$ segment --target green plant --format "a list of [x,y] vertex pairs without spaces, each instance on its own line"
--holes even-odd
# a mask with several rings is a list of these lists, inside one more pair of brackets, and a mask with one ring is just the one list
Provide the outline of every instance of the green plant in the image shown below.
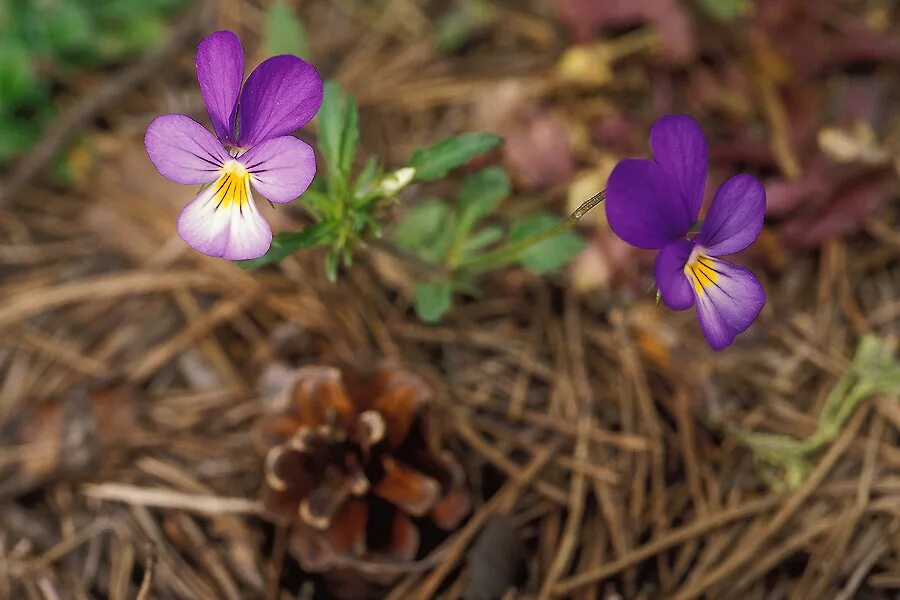
[[54,94],[57,89],[64,89],[79,70],[112,64],[155,45],[165,36],[166,17],[185,4],[185,0],[118,0],[114,1],[80,0],[3,0],[0,4],[0,164],[28,150],[55,114]]
[[[325,164],[319,164],[319,175],[301,200],[315,223],[298,232],[281,232],[275,236],[270,250],[260,258],[238,263],[247,270],[279,262],[297,250],[321,246],[329,248],[325,264],[328,278],[335,280],[341,267],[351,266],[355,251],[373,239],[382,237],[383,208],[396,203],[397,195],[411,184],[435,181],[501,143],[498,137],[483,133],[468,133],[451,137],[414,152],[407,164],[386,172],[377,157],[370,157],[359,170],[354,168],[359,137],[359,113],[353,94],[343,94],[336,82],[325,83],[323,104],[318,116],[318,151]],[[475,293],[479,274],[517,262],[536,273],[548,273],[565,265],[582,247],[582,241],[558,219],[543,213],[505,225],[496,218],[497,207],[511,194],[510,183],[503,169],[490,167],[472,174],[463,182],[456,204],[437,199],[424,200],[408,210],[396,228],[394,243],[411,258],[428,266],[430,275],[416,284],[414,299],[417,313],[425,322],[437,322],[450,307],[455,292]]]
[[774,489],[796,488],[807,478],[813,467],[811,460],[814,455],[837,438],[844,426],[862,402],[874,396],[884,395],[896,401],[900,396],[900,364],[889,342],[870,334],[861,340],[847,374],[838,381],[827,397],[815,430],[809,437],[802,439],[793,436],[759,431],[741,431],[736,434],[739,441],[751,450],[761,473]]
[[417,283],[414,296],[416,312],[423,321],[436,323],[451,306],[454,292],[472,293],[478,289],[478,275],[516,262],[536,273],[550,273],[562,267],[583,248],[583,241],[570,230],[554,230],[565,222],[548,214],[540,214],[512,222],[507,226],[489,218],[496,215],[498,207],[510,195],[511,189],[506,172],[496,167],[488,167],[467,177],[463,183],[456,202],[451,204],[439,199],[431,199],[421,202],[409,211],[397,227],[394,240],[399,248],[434,266],[432,276]]

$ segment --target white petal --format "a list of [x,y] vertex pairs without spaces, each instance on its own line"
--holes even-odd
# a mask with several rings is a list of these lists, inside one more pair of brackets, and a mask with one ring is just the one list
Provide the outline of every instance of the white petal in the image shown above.
[[230,168],[226,164],[219,179],[204,190],[182,210],[178,218],[177,230],[181,238],[193,248],[205,255],[233,260],[240,260],[256,258],[266,253],[270,246],[272,238],[271,230],[255,205],[249,185],[249,176],[243,168]]

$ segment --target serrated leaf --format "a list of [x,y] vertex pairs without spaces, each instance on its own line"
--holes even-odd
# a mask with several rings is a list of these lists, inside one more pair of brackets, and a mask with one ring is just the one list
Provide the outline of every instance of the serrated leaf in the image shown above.
[[266,265],[278,263],[297,250],[305,249],[324,244],[330,240],[337,228],[337,224],[332,221],[324,221],[310,226],[299,232],[283,232],[276,234],[273,238],[272,244],[266,254],[259,258],[237,262],[238,266],[245,270],[254,270]]
[[496,136],[484,133],[470,133],[448,138],[424,149],[416,150],[408,165],[416,169],[415,180],[419,182],[430,181],[443,177],[450,171],[467,163],[475,157],[485,153],[499,144],[501,140]]
[[441,200],[433,199],[421,203],[411,209],[399,224],[395,233],[395,242],[401,249],[414,253],[431,262],[442,262],[448,251],[453,231],[454,216],[449,206]]
[[304,25],[294,10],[281,0],[277,0],[270,5],[266,11],[263,37],[266,50],[269,55],[291,54],[305,59],[309,57],[308,41]]
[[[526,268],[538,274],[550,273],[563,267],[584,248],[584,241],[571,230],[567,230],[551,238],[536,243],[523,250],[519,257],[519,262]],[[558,218],[547,215],[539,215],[513,224],[509,236],[510,243],[522,241],[535,236],[555,226],[560,222]]]
[[452,305],[452,284],[448,281],[437,281],[435,282],[419,282],[414,289],[414,303],[416,314],[424,323],[437,323]]

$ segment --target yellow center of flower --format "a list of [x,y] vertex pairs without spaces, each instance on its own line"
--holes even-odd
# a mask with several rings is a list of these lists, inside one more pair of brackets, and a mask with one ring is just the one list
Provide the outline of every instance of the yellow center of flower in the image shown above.
[[716,281],[720,275],[714,263],[714,259],[696,250],[688,261],[684,268],[685,275],[690,279],[693,284],[698,295],[703,294],[704,288],[714,286]]
[[227,209],[235,205],[241,210],[250,202],[250,174],[242,164],[234,159],[223,165],[220,170],[220,176],[212,185],[214,190],[212,198],[216,209],[222,208]]

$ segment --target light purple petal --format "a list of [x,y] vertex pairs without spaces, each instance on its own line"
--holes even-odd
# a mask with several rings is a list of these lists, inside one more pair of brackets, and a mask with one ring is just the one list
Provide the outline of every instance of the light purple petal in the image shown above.
[[312,181],[316,171],[315,151],[306,143],[290,135],[264,141],[255,146],[238,158],[253,176],[251,181],[254,188],[271,202],[280,203],[292,201],[306,191]]
[[237,35],[230,31],[217,31],[204,38],[198,46],[196,57],[197,76],[202,96],[217,136],[224,142],[233,142],[238,99],[240,93],[244,66],[244,55],[241,43]]
[[657,287],[663,300],[668,307],[674,310],[684,310],[694,305],[694,293],[690,282],[685,274],[684,268],[694,248],[694,244],[687,240],[679,240],[663,247],[656,258],[654,268],[654,275]]
[[316,70],[309,64],[294,55],[279,55],[265,60],[249,76],[241,93],[240,106],[240,146],[249,147],[265,140],[290,134],[304,125],[315,116],[321,104],[323,91],[322,82]]
[[721,185],[707,215],[696,241],[709,255],[718,256],[739,252],[753,243],[761,231],[766,208],[766,196],[764,186],[755,178],[745,173],[731,178]]
[[[736,335],[746,330],[758,316],[766,301],[765,292],[757,279],[749,270],[720,259],[709,257],[700,258],[714,274],[712,283],[702,275],[695,280],[695,288],[698,315],[701,329],[711,347],[716,350],[721,350],[731,345]],[[699,280],[702,285],[696,285]]]
[[700,125],[692,117],[685,115],[668,115],[657,120],[650,130],[650,144],[655,160],[666,173],[675,181],[682,200],[685,204],[692,223],[696,221],[703,201],[708,165],[708,152],[706,140]]
[[258,258],[267,252],[271,244],[272,233],[268,224],[260,214],[248,190],[242,202],[230,201],[222,202],[220,189],[217,182],[204,190],[180,212],[177,222],[177,230],[180,237],[192,248],[208,256],[224,258],[230,260],[240,260]]
[[638,159],[627,159],[619,162],[609,176],[606,192],[606,211],[609,224],[618,236],[628,243],[641,248],[660,248],[686,235],[694,223],[694,219],[681,201],[673,180],[653,161]]
[[211,182],[218,178],[221,166],[231,158],[217,139],[199,123],[184,115],[172,114],[157,117],[149,126],[145,135],[145,147],[151,160],[161,174],[168,179],[181,184],[201,184]]

